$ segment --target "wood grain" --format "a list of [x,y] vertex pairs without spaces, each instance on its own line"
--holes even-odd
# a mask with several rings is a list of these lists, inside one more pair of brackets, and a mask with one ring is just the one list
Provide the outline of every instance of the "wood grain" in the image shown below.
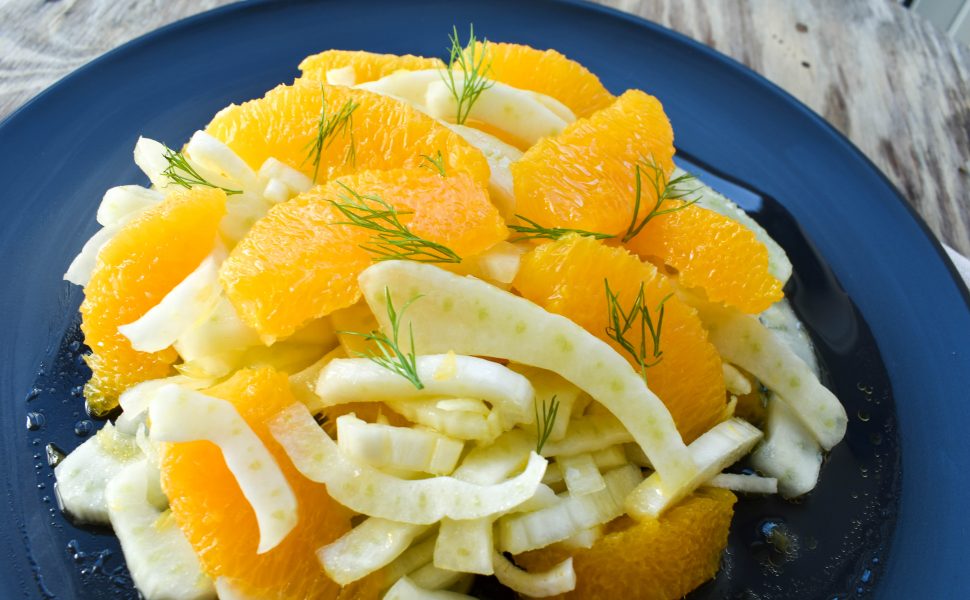
[[[970,49],[950,40],[926,21],[889,0],[736,0],[712,2],[708,0],[604,0],[604,3],[658,22],[715,48],[763,74],[815,110],[846,135],[884,171],[942,239],[965,254],[970,254]],[[97,56],[141,34],[188,15],[228,3],[222,0],[0,0],[0,119],[52,83]]]

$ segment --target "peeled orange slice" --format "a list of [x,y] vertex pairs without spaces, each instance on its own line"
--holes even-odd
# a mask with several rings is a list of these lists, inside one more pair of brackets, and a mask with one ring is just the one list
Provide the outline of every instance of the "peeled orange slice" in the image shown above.
[[225,213],[226,195],[221,189],[195,188],[172,193],[161,203],[149,208],[129,222],[100,250],[95,269],[85,290],[85,299],[81,306],[82,326],[86,344],[93,350],[86,360],[93,373],[85,388],[85,396],[92,412],[103,414],[117,406],[117,398],[125,389],[139,382],[168,376],[178,355],[170,348],[150,353],[134,351],[128,339],[118,332],[118,327],[139,319],[198,266],[214,247],[220,221]]
[[[397,100],[362,90],[298,80],[293,85],[276,87],[262,98],[225,108],[216,115],[206,128],[206,132],[224,142],[253,168],[258,169],[266,159],[273,157],[321,183],[358,170],[418,167],[425,160],[422,155],[435,156],[440,150],[447,172],[466,171],[484,185],[489,181],[489,167],[483,155],[458,135],[436,121]],[[332,119],[351,102],[357,104],[344,128],[327,137],[320,153],[319,168],[314,164],[316,157],[313,147],[318,138],[321,110],[325,100],[327,119]]]
[[[609,234],[623,233],[632,221],[635,199],[636,165],[650,162],[669,176],[673,169],[673,132],[659,100],[638,90],[629,90],[611,105],[571,124],[559,135],[543,139],[529,149],[519,161],[511,165],[518,213],[546,227],[565,227]],[[641,204],[652,207],[657,196],[650,185],[643,185]]]
[[576,576],[576,589],[557,598],[622,598],[632,600],[673,600],[681,598],[717,573],[722,553],[726,545],[736,497],[727,490],[704,488],[685,500],[658,519],[636,522],[628,517],[622,517],[608,524],[606,535],[596,541],[591,548],[574,550],[559,544],[517,556],[515,561],[531,571],[545,571],[571,555]]
[[276,413],[296,401],[290,391],[287,376],[270,368],[240,371],[227,381],[204,392],[231,402],[274,457],[296,496],[298,503],[298,525],[283,541],[268,552],[257,554],[259,531],[255,516],[217,447],[206,441],[162,445],[161,457],[162,486],[169,499],[174,516],[201,560],[205,573],[214,579],[225,578],[245,597],[279,600],[302,600],[306,598],[377,598],[377,589],[366,579],[343,590],[326,576],[316,558],[315,550],[333,541],[351,529],[351,512],[330,498],[325,486],[311,482],[298,473],[268,430],[267,424]]
[[329,50],[306,57],[299,65],[303,78],[311,81],[326,82],[326,74],[329,70],[353,67],[355,74],[355,83],[358,84],[376,80],[400,70],[416,70],[445,68],[445,64],[438,58],[429,58],[411,55],[380,54],[364,51]]
[[[750,313],[761,312],[783,297],[782,283],[770,273],[768,251],[751,230],[731,219],[696,205],[690,205],[678,210],[652,218],[635,238],[626,243],[627,247],[644,258],[656,258],[679,271],[679,281],[684,286],[702,288],[710,301],[724,303]],[[684,204],[680,199],[665,202],[664,208]]]
[[[483,64],[489,65],[486,76],[514,87],[546,94],[564,103],[579,117],[584,117],[610,105],[615,97],[607,91],[596,76],[582,65],[569,59],[555,50],[538,50],[522,44],[487,42]],[[476,56],[482,51],[483,43],[477,42],[475,50]]]
[[[646,305],[655,323],[659,317],[658,306],[666,298],[660,338],[661,360],[646,370],[647,385],[667,406],[685,442],[689,442],[726,417],[726,395],[721,361],[694,309],[672,296],[673,290],[666,278],[651,264],[645,263],[622,248],[607,246],[592,238],[573,235],[538,247],[525,255],[513,286],[523,296],[550,311],[565,316],[612,345],[639,370],[637,363],[606,333],[609,311],[604,280],[608,281],[624,310],[628,310],[643,283]],[[629,332],[628,339],[637,347],[640,342],[639,325]],[[652,350],[652,341],[647,339],[648,350]]]
[[490,202],[486,190],[470,175],[461,171],[445,178],[427,169],[397,169],[389,171],[362,172],[313,189],[289,201],[276,206],[241,240],[222,267],[221,280],[229,298],[244,321],[266,338],[280,338],[288,335],[309,320],[352,305],[361,297],[355,277],[378,257],[361,246],[374,244],[376,231],[345,223],[349,220],[330,201],[344,202],[351,190],[362,195],[376,195],[401,212],[400,221],[417,236],[444,245],[462,257],[470,257],[489,248],[507,236],[507,230],[498,211]]

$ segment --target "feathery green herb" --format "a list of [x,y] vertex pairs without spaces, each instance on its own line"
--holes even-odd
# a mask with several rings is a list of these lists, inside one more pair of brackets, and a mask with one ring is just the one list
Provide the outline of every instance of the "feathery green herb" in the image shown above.
[[194,186],[200,186],[221,189],[228,195],[242,194],[242,190],[228,189],[214,184],[208,181],[197,172],[188,161],[182,152],[173,150],[166,146],[163,156],[169,165],[162,171],[162,175],[166,177],[172,183],[188,189]]
[[338,135],[349,135],[350,143],[347,149],[344,160],[351,165],[356,165],[356,155],[355,140],[353,132],[353,113],[360,105],[352,99],[348,99],[333,115],[328,116],[325,98],[325,89],[321,84],[321,111],[316,136],[306,146],[308,153],[303,162],[312,161],[314,168],[313,180],[316,184],[323,150],[329,147]]
[[549,402],[543,401],[541,415],[540,413],[538,403],[534,402],[534,407],[537,431],[537,438],[536,453],[539,454],[550,436],[556,420],[560,403],[555,394]]
[[425,387],[418,376],[416,364],[416,355],[414,349],[413,327],[409,322],[409,342],[410,352],[403,352],[399,343],[400,318],[410,305],[421,296],[415,296],[405,303],[399,311],[395,310],[389,289],[385,286],[384,290],[388,317],[391,325],[391,338],[382,332],[374,331],[370,333],[365,333],[350,331],[342,331],[336,332],[361,337],[367,341],[372,341],[377,345],[379,352],[369,351],[364,353],[356,352],[359,357],[366,358],[383,367],[405,378],[419,390]]
[[[641,375],[646,381],[646,370],[662,361],[661,336],[666,302],[673,294],[669,294],[662,299],[656,309],[656,322],[649,307],[645,305],[644,286],[642,282],[637,294],[629,308],[625,310],[621,305],[618,296],[611,290],[608,280],[604,280],[608,309],[609,324],[606,329],[607,335],[616,342],[633,358],[640,368]],[[639,332],[639,343],[631,341],[631,332],[635,333]]]
[[[442,79],[457,102],[456,117],[456,124],[463,124],[467,119],[474,104],[485,90],[493,86],[495,82],[486,78],[491,66],[491,62],[486,63],[488,39],[483,39],[481,49],[477,48],[473,26],[470,26],[469,40],[466,48],[462,46],[457,30],[454,26],[453,31],[449,36],[450,45],[449,52],[449,63],[442,75]],[[455,78],[456,71],[460,71],[461,75],[460,79]]]
[[425,154],[421,154],[422,160],[420,167],[435,170],[440,176],[445,177],[446,173],[443,154],[439,149],[433,157]]
[[[683,200],[696,193],[698,188],[684,190],[684,185],[695,180],[694,176],[686,173],[669,181],[663,169],[652,160],[647,162],[639,163],[635,166],[635,203],[631,222],[622,239],[623,242],[628,242],[638,234],[650,220],[658,216],[675,212],[683,209],[697,202],[700,197],[695,197],[675,206],[668,208],[663,208],[664,203],[669,200]],[[640,210],[642,191],[642,173],[644,169],[648,171],[649,182],[654,190],[656,199],[654,206],[643,218],[638,220]]]
[[328,201],[349,220],[334,224],[355,226],[376,232],[370,241],[359,246],[376,255],[375,260],[407,260],[430,263],[461,263],[461,257],[448,247],[420,237],[409,230],[400,220],[400,216],[412,213],[409,211],[399,211],[377,195],[361,195],[340,181],[336,182],[347,192],[339,195],[339,201]]
[[508,228],[523,235],[508,240],[511,242],[534,239],[545,238],[554,240],[558,240],[568,234],[574,233],[579,235],[596,239],[607,239],[615,237],[609,234],[588,231],[577,229],[556,227],[552,228],[543,227],[537,222],[517,213],[516,218],[529,224],[528,226],[522,225],[509,225]]

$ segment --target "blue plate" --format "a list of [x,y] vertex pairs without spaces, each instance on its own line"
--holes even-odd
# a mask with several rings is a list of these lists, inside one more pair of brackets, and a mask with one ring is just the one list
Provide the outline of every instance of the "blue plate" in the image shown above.
[[[697,164],[716,167],[716,183],[745,199],[794,257],[800,275],[789,290],[815,337],[831,384],[845,400],[853,420],[848,437],[823,470],[823,487],[802,504],[778,506],[747,501],[736,517],[731,549],[719,578],[696,593],[700,597],[846,597],[874,590],[878,598],[955,597],[970,588],[964,550],[970,523],[965,507],[970,459],[964,428],[968,423],[970,297],[929,231],[875,167],[819,117],[773,85],[734,62],[690,40],[649,23],[600,7],[566,2],[383,0],[364,5],[348,2],[256,3],[230,6],[161,29],[104,56],[58,83],[0,125],[0,180],[5,183],[0,243],[3,319],[0,334],[2,452],[7,462],[0,522],[5,548],[0,574],[6,597],[131,597],[124,569],[109,532],[79,530],[61,520],[51,500],[51,476],[42,454],[51,440],[68,449],[83,440],[87,426],[76,387],[86,374],[79,364],[76,310],[82,294],[59,279],[72,257],[95,228],[94,212],[105,188],[143,180],[131,162],[131,149],[139,133],[178,145],[226,104],[259,96],[274,84],[291,81],[302,56],[330,47],[440,56],[450,27],[470,23],[493,39],[557,48],[595,71],[612,91],[641,87],[661,98],[677,133],[677,146]],[[798,557],[776,556],[763,542],[764,534],[776,526],[789,527],[799,541]],[[30,430],[23,426],[28,413],[38,413]],[[898,501],[898,523],[891,534]]]

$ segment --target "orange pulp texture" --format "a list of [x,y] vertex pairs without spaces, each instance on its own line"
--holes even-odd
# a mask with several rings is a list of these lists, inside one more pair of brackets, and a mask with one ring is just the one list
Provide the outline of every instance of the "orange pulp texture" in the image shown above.
[[445,64],[439,58],[429,58],[411,55],[380,54],[364,51],[329,50],[306,57],[299,65],[303,78],[311,81],[326,82],[326,71],[351,66],[355,68],[355,83],[359,84],[379,79],[400,70],[419,70],[445,68]]
[[194,188],[169,194],[165,200],[128,222],[100,251],[95,269],[85,291],[85,299],[81,306],[82,326],[86,343],[93,351],[85,359],[93,373],[84,390],[87,401],[94,414],[104,414],[116,407],[118,397],[125,389],[139,382],[168,376],[177,355],[172,347],[152,354],[134,350],[128,339],[118,332],[118,327],[141,317],[198,266],[213,249],[220,221],[225,213],[226,196],[221,189]]
[[269,433],[268,423],[278,412],[295,402],[286,374],[268,368],[238,371],[228,380],[204,392],[231,402],[274,457],[298,500],[298,524],[280,544],[264,554],[256,554],[259,532],[255,516],[223,458],[218,446],[206,441],[162,445],[161,460],[162,485],[176,520],[200,558],[204,570],[211,578],[226,577],[244,596],[272,600],[303,600],[309,598],[377,598],[376,578],[369,578],[342,589],[325,575],[315,555],[316,550],[350,530],[352,513],[329,496],[324,485],[310,481],[297,472],[282,448]]
[[[498,211],[491,203],[484,187],[468,174],[459,171],[445,178],[428,169],[398,169],[387,171],[361,172],[313,189],[273,208],[240,241],[221,268],[221,282],[243,321],[267,338],[285,337],[309,320],[352,305],[361,297],[356,279],[358,274],[374,261],[376,255],[362,248],[360,244],[374,243],[375,232],[358,226],[345,224],[348,220],[329,201],[347,202],[348,192],[341,184],[362,195],[376,195],[400,211],[400,220],[414,235],[446,246],[462,257],[469,257],[484,251],[505,238],[508,232]],[[368,199],[369,206],[381,208]]]
[[[661,361],[646,370],[646,379],[649,387],[667,406],[684,440],[688,443],[726,417],[726,394],[721,360],[694,310],[676,297],[668,280],[654,267],[619,247],[611,247],[591,238],[572,235],[561,240],[541,245],[523,256],[522,265],[512,285],[520,294],[551,312],[563,315],[610,344],[638,370],[637,362],[606,333],[609,311],[604,281],[608,279],[610,287],[624,309],[628,312],[643,282],[645,305],[648,309],[655,324],[659,319],[658,306],[666,298],[660,339]],[[641,339],[638,324],[626,337],[638,348]],[[648,358],[652,360],[652,341],[647,337]]]
[[[615,98],[601,83],[597,77],[582,65],[553,50],[538,50],[526,45],[488,42],[485,48],[484,65],[488,65],[485,75],[489,78],[517,88],[539,92],[562,102],[578,117],[586,117],[598,110],[608,107]],[[476,57],[480,55],[484,44],[477,42],[475,49]]]
[[[703,289],[709,300],[724,303],[749,313],[761,312],[783,297],[782,284],[768,271],[768,251],[752,231],[737,222],[719,214],[696,205],[690,205],[670,213],[659,215],[651,219],[636,237],[625,244],[629,249],[646,259],[655,258],[679,271],[679,281],[683,286]],[[669,200],[661,208],[666,209],[684,205],[683,200]]]
[[[489,181],[489,167],[482,153],[456,134],[430,117],[397,100],[362,90],[298,80],[292,86],[281,85],[270,91],[262,98],[225,108],[216,115],[206,128],[207,132],[225,143],[254,169],[258,169],[267,158],[274,157],[321,183],[360,170],[418,167],[426,160],[421,155],[435,156],[441,151],[447,173],[466,171],[485,186]],[[317,140],[324,98],[327,118],[332,120],[349,101],[359,105],[351,114],[347,128],[327,136],[320,153],[319,170],[315,166],[314,144]]]
[[[633,218],[635,196],[635,168],[638,163],[651,162],[669,176],[673,169],[673,131],[658,99],[638,90],[629,90],[608,107],[571,124],[559,135],[542,139],[526,152],[521,159],[511,165],[517,212],[547,227],[564,227],[611,234],[624,232]],[[643,186],[642,205],[652,206],[657,198],[650,186]]]
[[730,491],[713,488],[702,488],[658,518],[637,522],[625,516],[609,523],[606,534],[587,549],[572,550],[559,544],[517,556],[516,562],[532,571],[544,571],[572,555],[577,582],[576,589],[557,598],[622,598],[628,600],[677,600],[716,575],[727,540],[736,498]]

